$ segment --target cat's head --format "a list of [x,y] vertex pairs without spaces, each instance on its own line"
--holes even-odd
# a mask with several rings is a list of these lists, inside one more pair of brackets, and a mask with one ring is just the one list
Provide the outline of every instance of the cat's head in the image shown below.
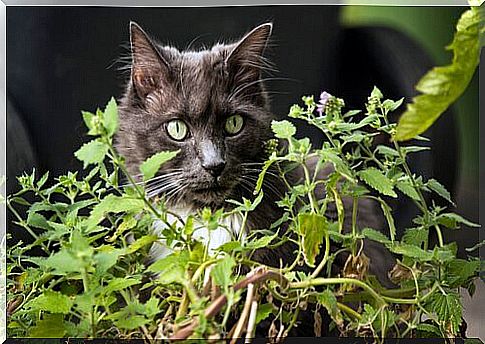
[[154,180],[148,184],[148,196],[165,194],[171,205],[198,208],[203,206],[218,207],[224,205],[225,200],[249,193],[253,187],[260,167],[259,163],[264,159],[264,144],[271,136],[270,125],[272,118],[263,84],[262,73],[268,64],[263,54],[271,34],[272,24],[268,23],[258,26],[234,44],[216,44],[210,50],[190,51],[180,51],[175,48],[158,45],[135,23],[131,23],[131,76],[124,95],[120,102],[120,126],[116,139],[117,150],[124,156],[130,173],[135,176],[140,174],[139,165],[148,158],[159,151],[180,151],[174,159],[163,165]]

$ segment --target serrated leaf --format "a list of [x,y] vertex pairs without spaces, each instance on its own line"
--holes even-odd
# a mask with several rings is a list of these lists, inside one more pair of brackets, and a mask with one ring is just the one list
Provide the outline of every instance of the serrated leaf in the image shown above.
[[389,247],[389,248],[393,253],[400,254],[404,256],[410,257],[416,260],[423,261],[431,261],[433,258],[433,252],[423,250],[419,247],[413,245],[402,243],[397,243]]
[[468,261],[463,259],[452,259],[447,265],[447,272],[448,274],[447,281],[451,287],[457,287],[464,284],[466,281],[472,277],[477,276],[480,268],[480,260],[472,260]]
[[378,231],[371,228],[364,228],[362,231],[362,235],[371,240],[379,242],[385,244],[390,244],[391,242],[387,236],[381,232]]
[[117,104],[114,98],[112,97],[108,103],[104,111],[103,116],[103,125],[107,132],[110,137],[115,133],[118,127],[118,111]]
[[162,165],[173,158],[181,151],[179,150],[176,151],[164,151],[154,154],[140,165],[140,170],[142,173],[145,181],[150,179],[154,177],[159,170]]
[[231,277],[233,273],[233,270],[236,264],[235,259],[228,255],[216,264],[215,264],[210,273],[214,280],[217,286],[222,287],[226,292],[231,282]]
[[295,135],[296,133],[296,129],[294,125],[290,122],[286,120],[278,121],[273,120],[271,124],[271,127],[275,136],[276,137],[282,139],[289,139]]
[[269,303],[265,303],[267,304],[263,304],[259,305],[257,310],[255,324],[258,324],[265,319],[271,314],[274,312],[273,305]]
[[332,319],[337,325],[341,324],[343,321],[343,319],[337,306],[337,300],[335,296],[332,292],[332,291],[327,289],[322,292],[318,294],[317,295],[317,301],[325,308]]
[[128,197],[117,196],[110,194],[94,207],[85,223],[87,227],[88,231],[92,229],[109,213],[132,212],[137,212],[143,209],[144,203],[142,200]]
[[440,183],[434,179],[430,179],[426,184],[427,188],[428,187],[440,196],[449,202],[453,205],[454,205],[453,201],[451,200],[451,196],[448,190]]
[[371,167],[361,171],[358,174],[359,176],[364,182],[377,191],[382,194],[393,197],[397,197],[397,194],[394,192],[392,182],[379,170],[375,168]]
[[380,153],[380,154],[388,156],[398,157],[400,156],[398,152],[393,148],[383,145],[378,145],[377,149],[376,147],[376,152]]
[[462,307],[460,301],[460,296],[455,292],[450,290],[446,290],[446,295],[439,292],[432,295],[426,305],[425,308],[435,313],[443,329],[451,329],[452,334],[457,334],[459,330],[462,320]]
[[27,224],[32,227],[48,230],[51,228],[48,223],[48,222],[44,216],[38,213],[34,212],[30,212],[28,215],[27,220]]
[[479,63],[480,43],[480,28],[484,26],[480,8],[472,8],[464,12],[458,22],[453,41],[450,47],[453,51],[453,59],[451,65],[436,67],[423,76],[416,87],[422,94],[413,98],[413,103],[408,105],[404,114],[400,117],[395,138],[399,141],[408,140],[427,130],[440,116],[466,89]]
[[36,311],[47,311],[51,313],[55,313],[68,314],[73,304],[73,300],[72,300],[67,296],[55,291],[46,290],[41,295],[30,301],[24,306],[27,308]]
[[304,213],[298,215],[299,231],[302,238],[302,242],[304,257],[308,266],[315,267],[315,260],[320,251],[320,247],[324,241],[324,238],[327,232],[328,224],[324,216],[313,213]]
[[104,143],[97,140],[93,140],[83,145],[78,151],[77,150],[74,154],[76,158],[83,162],[83,168],[86,168],[88,165],[93,164],[101,163],[104,159],[109,149],[109,147]]
[[473,223],[465,219],[461,216],[457,214],[453,213],[445,213],[441,214],[436,217],[436,221],[440,224],[448,228],[453,229],[457,229],[459,224],[462,224],[467,226],[476,228],[480,227],[480,225],[475,223]]
[[409,180],[404,180],[406,181],[399,181],[396,183],[396,187],[404,194],[414,200],[419,200],[420,198],[418,193],[415,189],[414,187]]
[[420,247],[426,242],[428,241],[429,233],[429,229],[425,228],[409,228],[411,229],[406,229],[406,230],[402,238],[402,240],[404,243]]
[[278,234],[278,233],[273,234],[275,235],[267,235],[252,241],[248,242],[245,246],[245,248],[250,249],[256,249],[266,247],[275,239]]

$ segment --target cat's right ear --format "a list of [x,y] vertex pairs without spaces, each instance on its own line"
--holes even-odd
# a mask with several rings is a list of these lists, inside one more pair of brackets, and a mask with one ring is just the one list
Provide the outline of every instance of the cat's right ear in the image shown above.
[[151,92],[162,86],[164,81],[168,80],[169,69],[169,65],[151,40],[139,25],[134,22],[130,22],[130,36],[132,60],[131,71],[131,76],[134,87],[139,97],[143,99]]

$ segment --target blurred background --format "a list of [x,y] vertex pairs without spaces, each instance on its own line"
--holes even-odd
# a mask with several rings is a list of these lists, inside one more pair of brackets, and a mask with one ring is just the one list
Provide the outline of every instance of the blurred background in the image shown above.
[[[290,106],[299,102],[302,95],[317,95],[324,90],[345,99],[350,108],[361,108],[373,86],[377,85],[387,97],[396,99],[404,96],[408,102],[416,93],[413,86],[430,67],[449,63],[452,55],[443,48],[451,42],[456,22],[465,7],[349,6],[280,6],[192,8],[92,7],[7,7],[7,194],[17,190],[15,176],[36,167],[39,174],[49,170],[53,176],[83,167],[72,155],[87,138],[79,110],[92,111],[105,105],[111,96],[120,97],[127,76],[116,69],[123,66],[117,61],[120,56],[128,53],[128,22],[135,20],[150,34],[162,42],[182,49],[190,45],[194,50],[221,40],[235,40],[255,26],[269,20],[274,22],[273,40],[268,56],[280,70],[274,76],[282,79],[269,82],[269,89],[279,93],[272,96],[273,112],[281,117],[286,115]],[[431,138],[432,151],[414,156],[411,161],[413,169],[428,178],[433,177],[445,184],[458,204],[457,212],[474,222],[478,222],[479,143],[478,100],[478,75],[463,96],[425,135]],[[464,247],[473,246],[478,240],[478,231],[447,231],[446,240],[459,242],[461,256],[465,255]],[[411,203],[399,199],[394,212],[399,229],[408,226],[415,210]],[[481,312],[473,313],[473,307],[483,305],[483,282],[480,300],[467,306],[473,316],[470,335],[485,338],[483,328],[479,331]],[[312,137],[313,142],[318,143],[324,138],[306,126],[300,126],[300,134]],[[9,228],[15,240],[22,239]]]

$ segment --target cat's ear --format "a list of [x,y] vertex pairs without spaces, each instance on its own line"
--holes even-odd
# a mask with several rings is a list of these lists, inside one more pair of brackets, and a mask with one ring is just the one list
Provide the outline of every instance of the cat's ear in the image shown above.
[[248,78],[259,78],[262,69],[267,68],[267,62],[264,58],[263,54],[270,38],[273,24],[270,21],[257,27],[248,33],[234,46],[225,59],[225,64],[231,68],[235,68],[239,73],[244,72]]
[[134,22],[130,22],[130,36],[132,60],[131,73],[132,82],[138,95],[142,98],[154,90],[162,86],[163,82],[168,79],[169,69],[169,65],[151,40],[139,25]]

